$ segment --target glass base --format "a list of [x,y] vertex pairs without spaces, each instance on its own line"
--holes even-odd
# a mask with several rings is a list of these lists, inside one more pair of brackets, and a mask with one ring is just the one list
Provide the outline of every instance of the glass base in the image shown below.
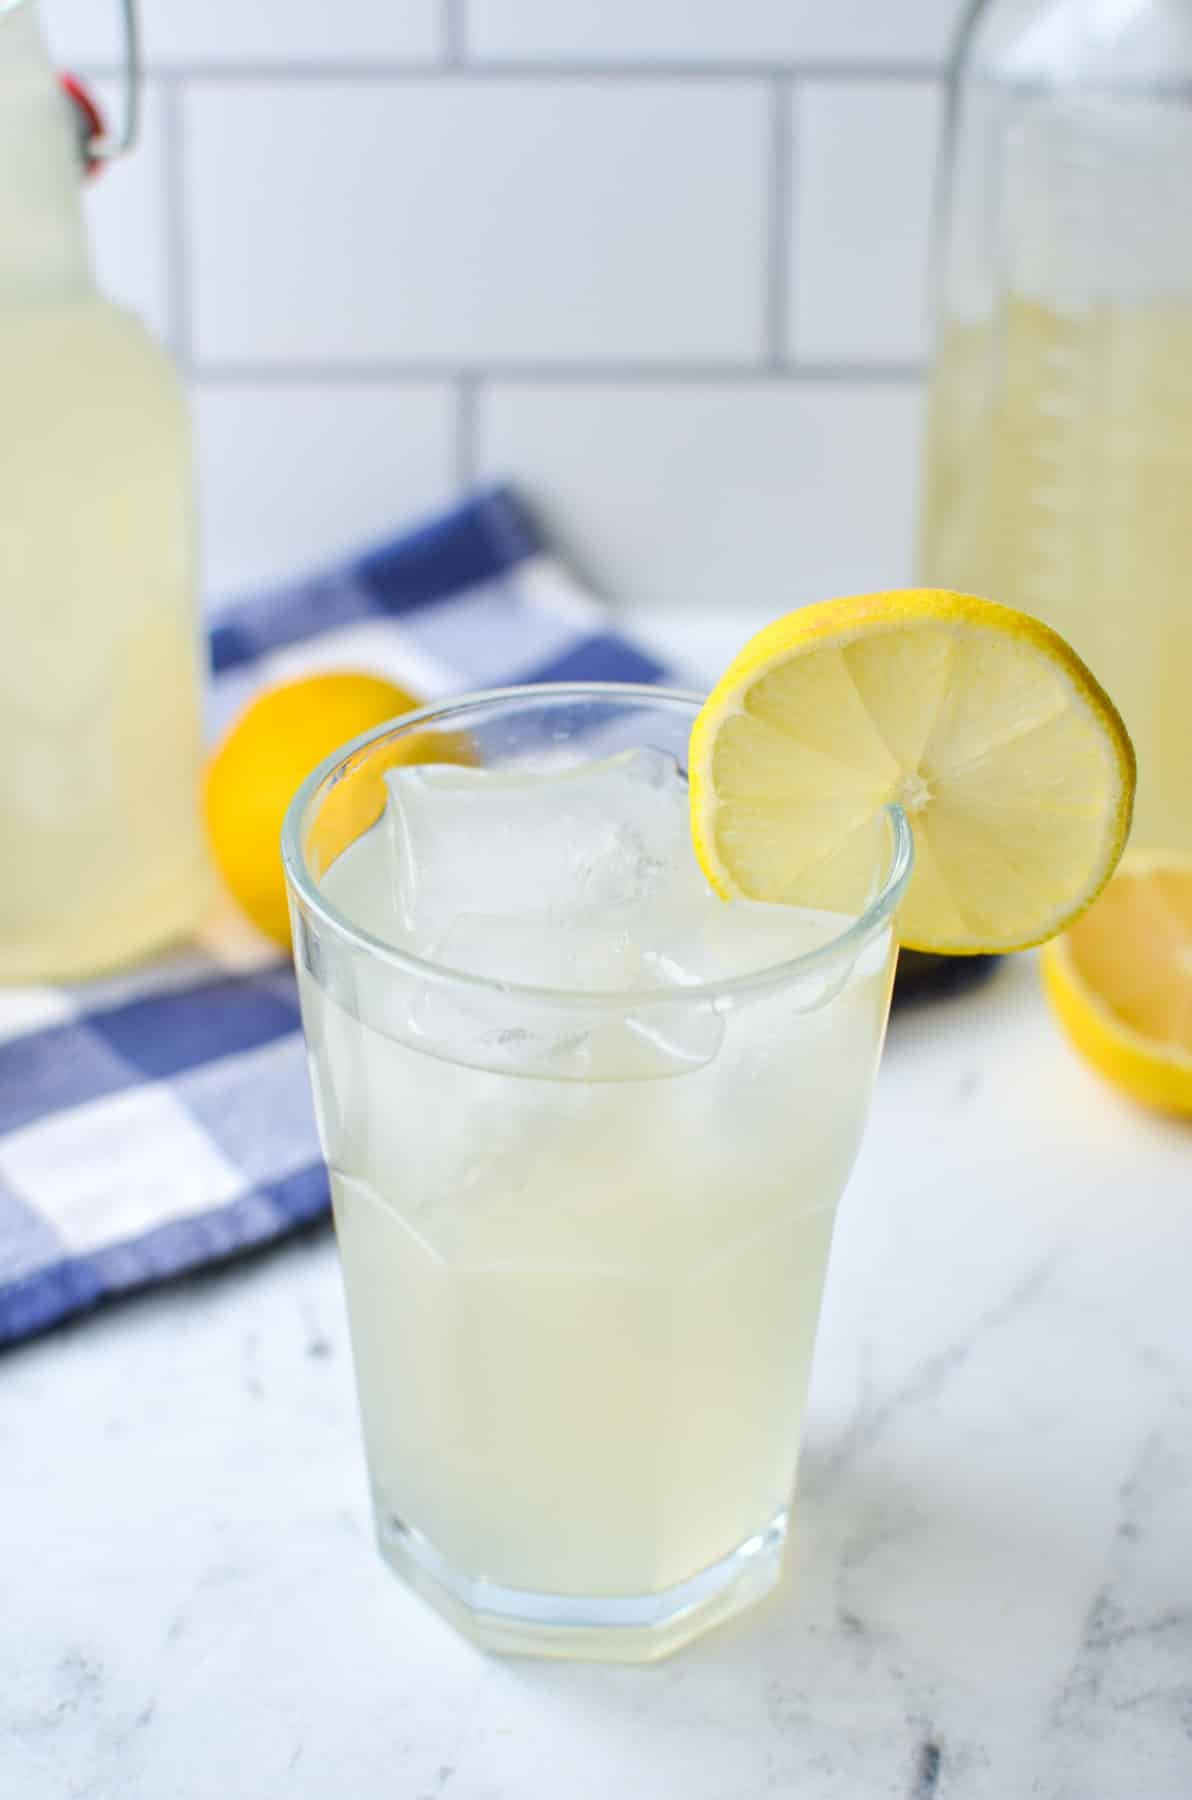
[[779,1582],[789,1517],[784,1510],[731,1553],[686,1581],[663,1591],[637,1596],[554,1596],[512,1589],[462,1575],[447,1562],[424,1536],[393,1516],[378,1515],[378,1539],[382,1555],[398,1574],[456,1628],[485,1650],[508,1654],[628,1663],[655,1661],[667,1656],[707,1630],[757,1602]]

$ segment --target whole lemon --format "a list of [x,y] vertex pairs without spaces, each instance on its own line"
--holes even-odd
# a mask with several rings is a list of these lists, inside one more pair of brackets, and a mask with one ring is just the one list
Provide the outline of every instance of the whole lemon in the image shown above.
[[[259,694],[236,720],[208,763],[204,786],[204,809],[213,856],[227,886],[257,927],[283,946],[290,943],[290,927],[280,851],[280,836],[285,813],[297,788],[319,762],[347,741],[421,704],[414,696],[386,680],[362,673],[330,672],[298,679]],[[381,799],[372,817],[380,815]]]

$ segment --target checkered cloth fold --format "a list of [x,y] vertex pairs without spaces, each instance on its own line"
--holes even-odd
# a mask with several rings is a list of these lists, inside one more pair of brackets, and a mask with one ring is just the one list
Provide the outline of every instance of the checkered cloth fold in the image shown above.
[[[69,987],[0,990],[0,1345],[26,1338],[110,1296],[168,1278],[276,1239],[324,1213],[330,1201],[310,1104],[293,970],[227,914],[212,921],[196,941],[117,977]],[[585,679],[655,682],[667,674],[661,664],[610,630],[601,610],[545,545],[533,519],[510,491],[498,487],[417,530],[311,579],[233,604],[216,615],[211,634],[213,731],[218,732],[256,690],[293,675],[330,667],[372,669],[429,698],[515,682]]]

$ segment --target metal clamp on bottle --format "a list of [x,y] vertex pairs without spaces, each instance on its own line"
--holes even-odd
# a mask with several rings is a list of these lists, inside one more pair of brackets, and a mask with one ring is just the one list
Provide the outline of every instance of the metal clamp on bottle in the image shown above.
[[123,37],[124,93],[121,123],[119,132],[110,132],[98,103],[84,82],[74,74],[65,72],[59,75],[59,84],[72,105],[81,161],[86,176],[90,177],[107,162],[130,151],[136,144],[140,127],[142,77],[139,26],[134,0],[120,0]]

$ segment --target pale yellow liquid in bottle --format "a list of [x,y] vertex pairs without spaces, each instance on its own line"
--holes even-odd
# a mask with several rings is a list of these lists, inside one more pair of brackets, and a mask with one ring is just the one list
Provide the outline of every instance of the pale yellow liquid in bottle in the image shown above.
[[167,358],[131,316],[90,294],[0,310],[0,818],[5,843],[0,898],[0,982],[81,977],[118,965],[188,932],[205,906],[209,887],[198,808],[201,745],[198,635],[194,612],[189,434],[181,385]]
[[1186,306],[1105,306],[1066,316],[1025,300],[1010,301],[989,326],[952,327],[943,338],[934,381],[920,566],[927,583],[978,592],[1038,614],[1072,642],[1120,708],[1137,749],[1139,777],[1133,844],[1192,848],[1192,300]]

